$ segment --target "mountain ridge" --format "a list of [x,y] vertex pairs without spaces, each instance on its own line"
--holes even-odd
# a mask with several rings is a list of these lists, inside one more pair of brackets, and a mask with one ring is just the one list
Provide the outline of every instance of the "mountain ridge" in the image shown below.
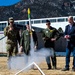
[[21,20],[28,19],[27,9],[30,8],[31,10],[31,19],[47,18],[56,17],[62,17],[72,15],[72,16],[75,15],[74,3],[71,2],[71,0],[53,0],[55,1],[51,0],[42,0],[44,1],[40,0],[21,0],[21,1],[14,5],[5,7],[0,7],[0,21],[4,21],[8,20],[8,18],[12,16],[12,18],[13,16],[15,20]]

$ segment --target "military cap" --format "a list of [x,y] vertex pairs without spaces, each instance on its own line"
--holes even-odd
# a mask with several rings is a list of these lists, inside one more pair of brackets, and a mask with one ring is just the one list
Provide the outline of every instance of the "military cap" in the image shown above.
[[9,22],[14,22],[14,21],[13,17],[10,17],[9,20]]

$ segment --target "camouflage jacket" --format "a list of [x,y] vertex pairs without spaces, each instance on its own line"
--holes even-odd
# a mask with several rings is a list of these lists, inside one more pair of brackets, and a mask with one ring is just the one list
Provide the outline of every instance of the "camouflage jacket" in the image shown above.
[[16,44],[18,40],[19,44],[20,44],[20,38],[19,31],[15,26],[14,29],[9,31],[10,26],[6,26],[8,27],[4,28],[4,35],[7,36],[7,42],[5,43],[10,44]]

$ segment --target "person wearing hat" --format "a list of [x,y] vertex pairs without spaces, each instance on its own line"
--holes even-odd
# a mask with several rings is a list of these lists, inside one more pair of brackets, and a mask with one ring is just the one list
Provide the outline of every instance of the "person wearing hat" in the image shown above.
[[[18,43],[20,44],[20,35],[19,35],[19,29],[16,28],[15,26],[13,17],[10,17],[8,21],[8,23],[9,25],[7,27],[4,28],[4,35],[7,36],[7,41],[6,41],[6,44],[7,44],[6,49],[7,49],[7,55],[9,59],[11,56],[17,55],[18,52]],[[17,43],[17,42],[19,42]]]
[[[49,20],[46,20],[46,24],[47,28],[43,30],[43,37],[42,35],[44,42],[44,46],[45,48],[49,48],[49,49],[54,51],[54,54],[55,55],[51,56],[53,68],[56,69],[56,55],[54,49],[54,42],[58,39],[59,35],[59,33],[56,29],[49,25],[51,25],[51,24]],[[46,60],[48,66],[48,70],[52,68],[51,66],[50,57],[49,55],[48,57],[47,55]]]
[[[21,37],[20,46],[20,50],[22,50],[22,48],[24,52],[27,57],[30,55],[30,51],[31,49],[30,50],[31,44],[30,45],[31,42],[31,35],[33,38],[34,46],[34,50],[37,49],[38,43],[36,32],[34,30],[30,29],[29,22],[27,22],[26,29],[27,30],[24,30]],[[26,63],[28,63],[28,58],[27,58],[26,62],[27,61]],[[20,51],[20,52],[21,52],[22,51]]]

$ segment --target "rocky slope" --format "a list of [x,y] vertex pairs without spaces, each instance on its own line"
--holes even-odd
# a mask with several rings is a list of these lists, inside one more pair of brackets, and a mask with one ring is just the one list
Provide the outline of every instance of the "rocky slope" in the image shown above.
[[12,6],[4,7],[0,7],[0,21],[8,20],[8,18],[12,16],[12,18],[13,16],[15,20],[17,20],[28,19],[27,14],[27,9],[30,8],[31,10],[31,17],[32,19],[41,18],[57,17],[72,15],[75,15],[74,3],[73,0],[21,0],[20,2]]

